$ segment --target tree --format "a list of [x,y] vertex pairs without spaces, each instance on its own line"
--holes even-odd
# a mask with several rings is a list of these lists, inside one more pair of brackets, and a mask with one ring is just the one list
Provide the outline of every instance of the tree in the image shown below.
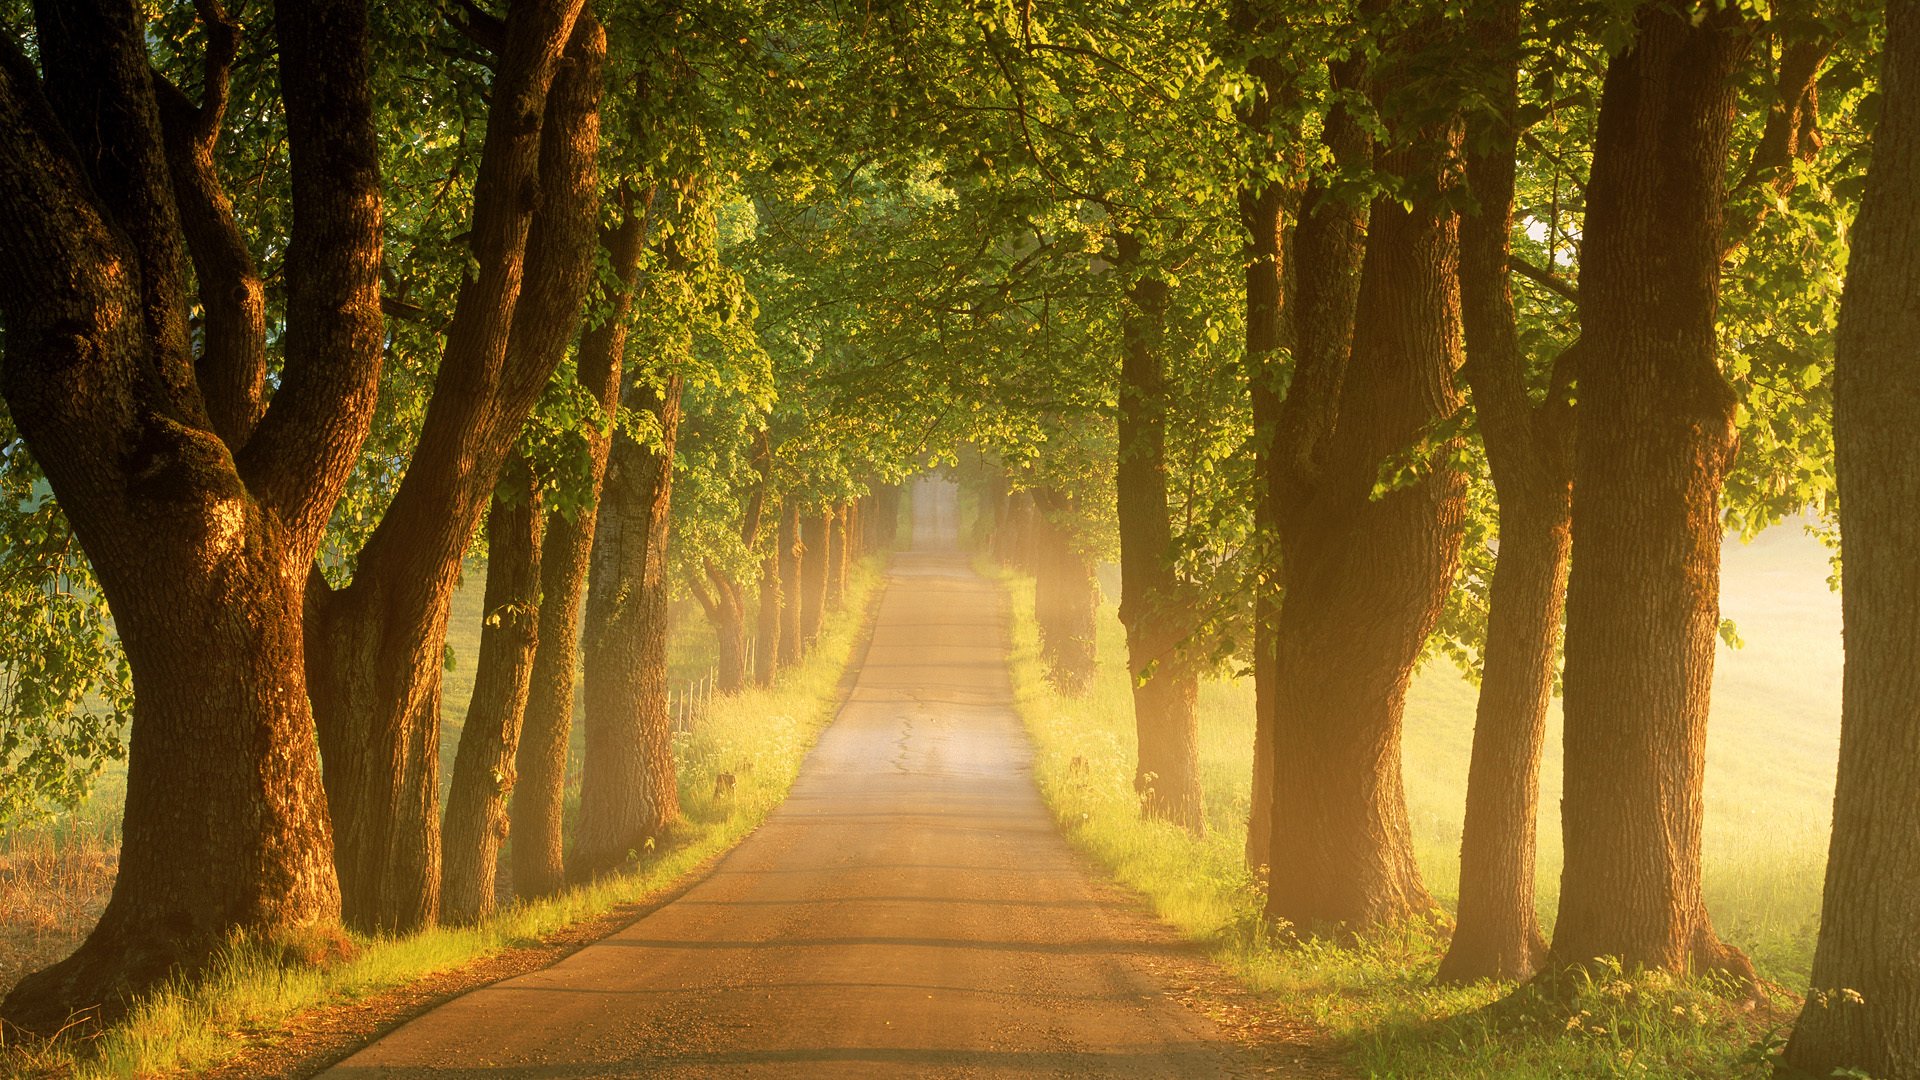
[[621,868],[651,847],[680,816],[666,680],[667,612],[670,585],[667,560],[674,443],[681,416],[680,374],[645,374],[627,390],[626,407],[649,416],[648,443],[616,434],[591,561],[583,646],[585,666],[585,730],[579,830],[566,866],[571,880],[586,880]]
[[1785,1052],[1785,1062],[1811,1076],[1837,1076],[1842,1069],[1895,1078],[1920,1072],[1920,915],[1912,902],[1920,887],[1920,697],[1912,662],[1920,645],[1920,570],[1913,557],[1920,539],[1913,507],[1920,494],[1920,454],[1912,439],[1920,418],[1920,372],[1911,350],[1920,336],[1920,64],[1920,3],[1894,0],[1887,5],[1887,36],[1881,74],[1881,103],[1864,198],[1856,224],[1836,342],[1834,419],[1844,560],[1842,601],[1846,643],[1840,758],[1821,924],[1808,999]]
[[1553,384],[1537,405],[1530,394],[1527,358],[1520,343],[1510,273],[1515,194],[1522,3],[1504,0],[1480,7],[1463,33],[1471,61],[1469,78],[1489,107],[1469,113],[1466,134],[1466,175],[1477,209],[1461,219],[1461,285],[1466,353],[1460,372],[1469,386],[1499,504],[1499,548],[1495,558],[1461,847],[1461,879],[1456,928],[1437,977],[1447,982],[1526,978],[1547,953],[1534,902],[1539,769],[1556,669],[1571,533],[1573,423],[1569,390],[1574,354],[1570,349],[1555,362]]
[[483,622],[475,682],[461,733],[444,812],[442,858],[442,920],[453,923],[475,922],[494,911],[498,847],[508,833],[507,797],[513,786],[514,765],[538,647],[543,509],[539,486],[525,457],[517,453],[508,461],[488,512],[486,527],[488,550]]
[[364,930],[405,931],[438,918],[440,871],[438,752],[440,692],[449,605],[460,565],[507,451],[573,337],[591,266],[597,215],[599,123],[606,35],[576,0],[514,5],[502,25],[478,30],[497,56],[489,125],[474,190],[471,268],[463,281],[419,439],[394,498],[361,550],[350,584],[334,590],[315,580],[309,590],[308,663],[347,922]]
[[517,755],[510,816],[513,834],[513,883],[518,896],[530,898],[557,893],[565,884],[563,816],[582,607],[622,383],[632,301],[647,236],[654,190],[639,194],[622,187],[618,223],[601,238],[610,267],[597,317],[583,330],[576,354],[576,379],[598,405],[600,423],[585,427],[586,472],[584,500],[570,516],[556,509],[548,514],[539,560],[541,571],[538,644]]
[[[1394,195],[1371,200],[1352,316],[1345,309],[1358,222],[1331,194],[1315,191],[1297,234],[1299,360],[1280,415],[1273,460],[1282,470],[1274,514],[1281,541],[1283,600],[1277,631],[1272,821],[1267,914],[1303,932],[1355,932],[1427,912],[1434,906],[1415,865],[1401,775],[1400,736],[1406,689],[1458,567],[1466,487],[1444,432],[1460,403],[1451,380],[1460,355],[1457,229],[1448,164],[1459,138],[1451,103],[1420,79],[1426,60],[1448,44],[1443,22],[1428,8],[1405,13],[1410,25],[1388,26],[1373,90],[1386,135],[1373,150],[1375,169],[1395,182]],[[1328,122],[1327,137],[1337,161],[1357,162],[1364,140],[1343,110]],[[1335,85],[1358,84],[1366,73],[1353,69],[1335,72]],[[1351,345],[1339,344],[1351,324]]]
[[[42,6],[36,30],[43,78],[8,37],[0,41],[0,260],[11,284],[0,296],[7,346],[0,390],[96,571],[126,651],[136,690],[119,874],[102,920],[73,956],[20,982],[0,1007],[6,1022],[49,1034],[76,1012],[111,1017],[135,994],[177,973],[193,973],[237,934],[282,944],[326,942],[340,918],[340,896],[304,678],[303,597],[308,570],[372,417],[381,361],[381,186],[371,98],[366,10],[353,2],[281,3],[275,22],[293,187],[282,373],[267,403],[232,389],[262,386],[266,348],[257,307],[258,277],[215,178],[198,169],[220,135],[237,28],[210,2],[203,97],[197,105],[160,107],[139,6],[108,2]],[[189,333],[188,257],[203,295],[225,290],[234,303],[209,302],[199,356]]]
[[1573,556],[1567,603],[1563,825],[1566,859],[1550,962],[1561,967],[1609,956],[1630,967],[1725,970],[1750,978],[1751,966],[1714,934],[1701,896],[1700,853],[1706,721],[1719,622],[1720,489],[1734,450],[1734,395],[1717,364],[1715,326],[1735,70],[1753,41],[1748,16],[1733,6],[1644,4],[1634,12],[1634,40],[1607,67],[1588,191],[1579,290],[1583,342],[1574,471]]

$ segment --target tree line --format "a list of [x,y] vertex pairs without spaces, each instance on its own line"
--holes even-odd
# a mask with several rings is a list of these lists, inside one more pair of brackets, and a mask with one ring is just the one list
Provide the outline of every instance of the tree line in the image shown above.
[[[1399,755],[1407,686],[1422,661],[1444,653],[1480,681],[1457,908],[1441,979],[1552,982],[1595,961],[1763,982],[1713,927],[1701,895],[1702,788],[1722,539],[1812,509],[1842,544],[1847,663],[1832,853],[1813,984],[1785,1061],[1811,1075],[1920,1068],[1920,924],[1910,519],[1914,212],[1915,4],[1846,2],[1146,0],[1137,4],[674,5],[289,2],[245,10],[100,2],[9,8],[0,96],[5,394],[10,422],[8,552],[29,552],[26,593],[57,572],[97,581],[132,680],[116,682],[100,606],[84,604],[62,654],[132,716],[122,871],[106,916],[76,957],[21,984],[0,1014],[40,1029],[194,967],[234,929],[324,952],[334,925],[389,932],[484,914],[505,821],[521,895],[612,870],[675,815],[664,675],[670,596],[689,596],[714,626],[723,685],[769,680],[815,633],[851,552],[888,544],[902,477],[969,444],[990,544],[1032,567],[1046,661],[1069,692],[1091,680],[1099,562],[1117,556],[1144,814],[1202,830],[1196,690],[1223,666],[1252,676],[1257,716],[1247,853],[1276,927],[1344,940],[1439,911],[1414,861]],[[485,549],[487,625],[442,823],[437,740],[449,605],[465,557]],[[1538,774],[1554,692],[1565,693],[1564,869],[1551,942],[1534,911]],[[561,836],[576,665],[586,725],[578,831]],[[47,672],[47,714],[72,716],[72,675]],[[49,728],[52,737],[99,757],[100,724]]]

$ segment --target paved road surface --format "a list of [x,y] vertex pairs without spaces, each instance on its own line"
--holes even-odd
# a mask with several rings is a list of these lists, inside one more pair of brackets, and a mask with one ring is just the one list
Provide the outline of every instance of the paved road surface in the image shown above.
[[403,1026],[324,1074],[329,1077],[872,1076],[1229,1076],[1260,1072],[1248,1052],[1167,989],[1194,958],[1110,887],[1097,882],[1061,838],[1033,786],[1027,741],[1009,705],[1006,616],[1002,594],[952,551],[953,489],[925,482],[917,493],[916,544],[893,561],[870,647],[848,704],[812,753],[788,801],[691,891],[616,934],[547,968],[467,994]]

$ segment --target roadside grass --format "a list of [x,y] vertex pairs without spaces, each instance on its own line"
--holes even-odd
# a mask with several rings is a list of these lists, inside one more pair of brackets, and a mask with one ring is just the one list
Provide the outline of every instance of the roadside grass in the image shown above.
[[[97,1034],[0,1048],[0,1072],[90,1078],[139,1077],[209,1068],[255,1044],[270,1042],[302,1014],[348,1004],[514,947],[531,945],[577,922],[659,895],[746,836],[785,798],[808,751],[839,707],[841,679],[852,659],[881,576],[878,559],[868,559],[851,577],[843,610],[831,616],[815,649],[772,687],[716,699],[690,732],[675,735],[684,823],[653,851],[640,854],[631,872],[535,902],[511,904],[487,921],[469,927],[438,927],[400,938],[354,936],[350,958],[320,966],[289,961],[284,951],[237,941],[198,980],[177,982],[146,998],[122,1021]],[[715,775],[733,773],[732,794],[716,794]]]
[[[1531,994],[1491,1009],[1513,989],[1504,983],[1440,989],[1431,983],[1447,941],[1444,925],[1409,925],[1345,946],[1317,942],[1284,947],[1271,940],[1260,915],[1261,893],[1242,856],[1251,785],[1252,691],[1249,679],[1203,683],[1200,701],[1200,751],[1209,829],[1203,838],[1140,817],[1131,783],[1136,738],[1120,628],[1109,605],[1099,619],[1100,673],[1085,697],[1065,699],[1045,681],[1032,614],[1032,579],[988,569],[1012,594],[1016,703],[1036,745],[1036,780],[1069,838],[1186,935],[1209,944],[1217,961],[1291,1017],[1310,1020],[1342,1041],[1359,1071],[1380,1077],[1760,1077],[1791,1016],[1791,1001],[1753,1009],[1711,982],[1599,968],[1545,996]],[[1837,618],[1832,638],[1763,647],[1758,659],[1722,652],[1714,721],[1722,730],[1710,745],[1705,870],[1709,907],[1723,936],[1747,950],[1764,976],[1792,988],[1804,987],[1816,930],[1833,772],[1829,727],[1837,728]],[[1409,699],[1404,750],[1406,784],[1421,869],[1437,898],[1450,909],[1457,895],[1459,836],[1476,691],[1442,663],[1423,670]],[[1542,779],[1539,904],[1549,927],[1556,903],[1560,865],[1558,716]],[[1748,596],[1750,642],[1764,626],[1792,627],[1816,636],[1827,627],[1819,597],[1803,597],[1820,612],[1768,611]],[[1787,544],[1764,559],[1789,565],[1805,553]],[[1799,662],[1781,669],[1774,653],[1791,648]],[[1829,668],[1834,675],[1831,700],[1820,696]]]

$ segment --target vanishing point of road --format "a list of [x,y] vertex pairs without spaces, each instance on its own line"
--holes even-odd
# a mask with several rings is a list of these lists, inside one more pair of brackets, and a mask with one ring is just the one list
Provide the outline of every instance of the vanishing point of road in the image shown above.
[[1118,891],[1099,881],[1062,838],[1034,786],[1029,745],[1010,702],[1008,617],[1003,593],[952,550],[954,503],[952,486],[924,481],[916,492],[915,546],[891,562],[868,648],[847,703],[809,756],[787,801],[693,888],[624,929],[546,968],[473,991],[410,1021],[335,1066],[325,1077],[605,1077],[1074,1076],[1215,1077],[1269,1074],[1275,1061],[1248,1048],[1177,991],[1200,960]]

